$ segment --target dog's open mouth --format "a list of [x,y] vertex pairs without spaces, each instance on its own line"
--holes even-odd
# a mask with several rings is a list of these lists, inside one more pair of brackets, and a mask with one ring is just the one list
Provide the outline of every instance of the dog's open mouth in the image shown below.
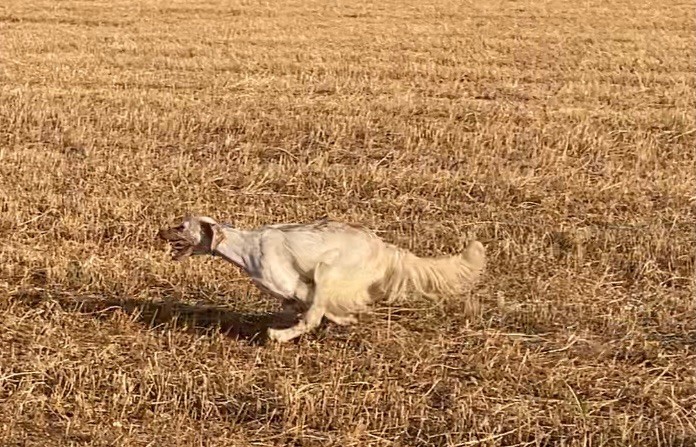
[[193,251],[193,243],[176,229],[162,229],[158,234],[160,238],[168,242],[172,250],[171,252],[173,260],[181,260],[191,255]]

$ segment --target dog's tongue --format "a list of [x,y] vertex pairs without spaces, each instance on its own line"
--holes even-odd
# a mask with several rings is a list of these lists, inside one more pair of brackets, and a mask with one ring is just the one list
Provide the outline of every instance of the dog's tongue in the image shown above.
[[193,251],[193,247],[190,242],[179,232],[175,229],[165,228],[158,231],[158,237],[168,242],[171,248],[172,260],[181,260],[191,255]]

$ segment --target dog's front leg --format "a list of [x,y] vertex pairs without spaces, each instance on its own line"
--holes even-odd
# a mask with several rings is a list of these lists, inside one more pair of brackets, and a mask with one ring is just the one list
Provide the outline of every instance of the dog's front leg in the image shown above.
[[281,342],[285,342],[293,339],[301,335],[311,331],[319,326],[324,315],[324,308],[321,306],[314,303],[307,311],[296,325],[286,329],[269,329],[268,332],[269,339]]

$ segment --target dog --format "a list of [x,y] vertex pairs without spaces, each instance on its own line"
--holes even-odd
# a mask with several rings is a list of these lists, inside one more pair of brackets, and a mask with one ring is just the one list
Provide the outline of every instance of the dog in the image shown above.
[[406,250],[385,242],[371,231],[361,226],[324,219],[306,224],[284,224],[268,225],[250,230],[238,229],[205,216],[187,216],[179,226],[161,229],[157,235],[171,245],[173,260],[181,260],[189,256],[204,255],[218,256],[244,270],[259,289],[300,308],[301,317],[295,325],[285,329],[268,328],[268,337],[279,342],[289,341],[318,327],[323,317],[339,325],[349,325],[357,322],[356,315],[366,311],[371,303],[378,299],[392,299],[403,296],[409,289],[426,296],[457,295],[477,281],[486,266],[485,248],[478,240],[470,241],[462,255],[427,258],[419,257]]

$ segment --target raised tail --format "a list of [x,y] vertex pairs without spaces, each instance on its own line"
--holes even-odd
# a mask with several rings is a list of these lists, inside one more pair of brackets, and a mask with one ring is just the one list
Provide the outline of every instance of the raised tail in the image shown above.
[[408,288],[412,288],[418,293],[429,297],[455,295],[461,292],[476,281],[483,271],[486,263],[485,250],[482,244],[478,241],[471,241],[464,252],[459,255],[435,258],[421,258],[406,250],[394,247],[392,249],[390,266],[382,283],[382,289],[387,298],[395,298],[404,294]]

